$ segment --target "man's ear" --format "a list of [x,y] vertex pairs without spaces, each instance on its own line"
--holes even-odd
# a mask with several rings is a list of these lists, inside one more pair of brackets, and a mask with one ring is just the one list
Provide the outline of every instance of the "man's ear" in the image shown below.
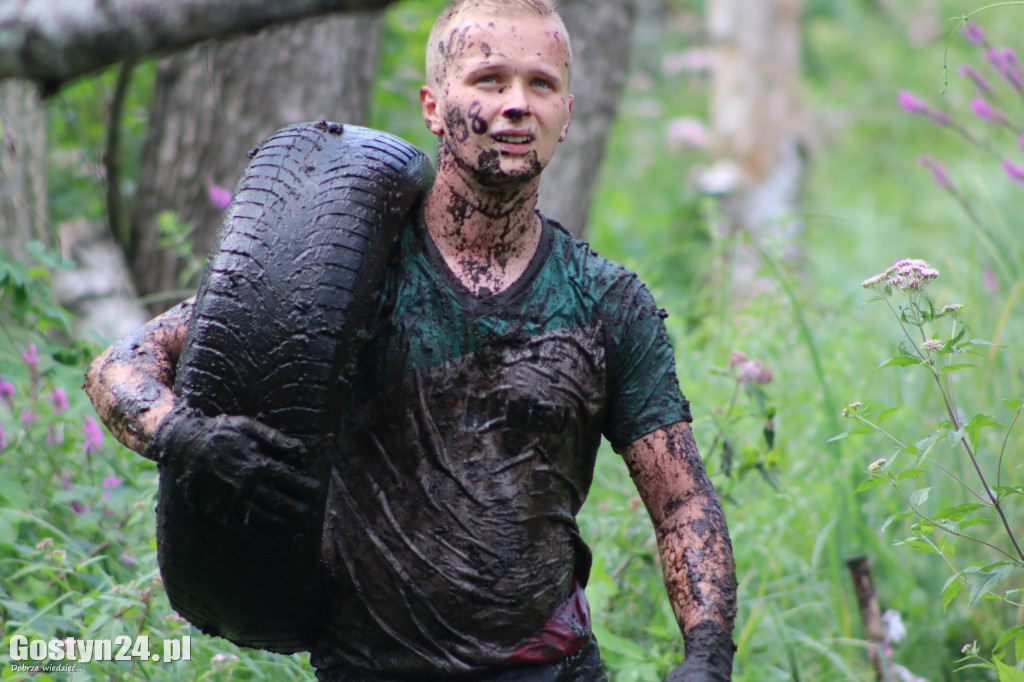
[[568,95],[568,108],[566,120],[564,124],[559,138],[559,143],[566,139],[571,119],[571,112],[574,99],[573,95]]
[[423,115],[425,124],[430,132],[436,135],[440,135],[444,132],[443,123],[438,107],[438,101],[436,96],[432,87],[428,85],[422,85],[420,92],[421,111]]

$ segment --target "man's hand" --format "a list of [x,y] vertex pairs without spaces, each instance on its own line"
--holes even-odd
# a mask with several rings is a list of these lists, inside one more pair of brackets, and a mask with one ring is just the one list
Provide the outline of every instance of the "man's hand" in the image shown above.
[[149,446],[151,456],[158,461],[162,475],[173,476],[186,501],[195,511],[242,533],[285,532],[300,534],[318,530],[322,523],[326,470],[325,464],[301,442],[248,417],[222,415],[209,418],[179,403],[160,423]]
[[730,633],[719,623],[712,621],[704,621],[684,633],[685,653],[685,660],[673,669],[666,678],[666,682],[727,682],[731,680],[733,656],[735,649]]

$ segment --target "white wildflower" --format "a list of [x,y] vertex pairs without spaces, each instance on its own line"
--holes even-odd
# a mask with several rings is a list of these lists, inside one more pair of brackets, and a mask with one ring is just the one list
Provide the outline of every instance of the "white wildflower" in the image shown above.
[[907,635],[907,631],[901,619],[901,614],[897,611],[890,609],[882,613],[881,617],[883,624],[886,640],[892,643],[898,643],[904,640]]
[[239,661],[239,657],[233,654],[227,653],[228,654],[218,653],[211,658],[211,665],[215,668],[222,667],[230,664],[230,663]]
[[867,469],[868,473],[873,475],[879,473],[887,461],[885,458],[881,458],[874,461],[870,464]]
[[941,340],[933,339],[922,342],[921,347],[924,350],[930,353],[935,352],[942,350],[944,344]]
[[876,288],[885,283],[887,276],[886,272],[874,275],[873,277],[867,279],[862,282],[862,287],[870,289],[872,288]]
[[925,261],[920,259],[900,259],[887,272],[887,284],[903,292],[918,293],[934,279],[940,275],[938,271]]

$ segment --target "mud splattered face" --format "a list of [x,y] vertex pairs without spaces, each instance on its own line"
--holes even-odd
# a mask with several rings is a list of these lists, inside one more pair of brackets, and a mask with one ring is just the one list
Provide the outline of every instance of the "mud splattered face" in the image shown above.
[[477,12],[463,14],[452,23],[439,47],[443,54],[443,74],[440,83],[425,86],[420,93],[424,116],[430,130],[440,136],[440,173],[448,159],[484,184],[532,181],[549,162],[557,145],[566,136],[573,98],[568,94],[569,70],[569,52],[564,27],[555,19],[525,14],[506,16]]

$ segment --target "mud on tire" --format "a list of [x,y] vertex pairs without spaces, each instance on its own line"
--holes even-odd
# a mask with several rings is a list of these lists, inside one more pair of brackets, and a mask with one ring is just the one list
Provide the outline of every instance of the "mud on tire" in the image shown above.
[[[410,207],[432,180],[430,162],[422,152],[395,136],[361,127],[319,122],[284,127],[256,149],[226,213],[201,282],[178,370],[175,392],[191,406],[210,416],[224,414],[250,416],[310,444],[312,456],[327,458],[318,442],[330,431],[346,398],[343,371],[359,348],[359,328],[382,279],[391,246]],[[214,519],[201,518],[185,502],[170,476],[161,476],[157,512],[157,537],[160,569],[172,606],[201,630],[246,646],[287,653],[307,649],[317,630],[322,531],[246,539],[230,533]]]

